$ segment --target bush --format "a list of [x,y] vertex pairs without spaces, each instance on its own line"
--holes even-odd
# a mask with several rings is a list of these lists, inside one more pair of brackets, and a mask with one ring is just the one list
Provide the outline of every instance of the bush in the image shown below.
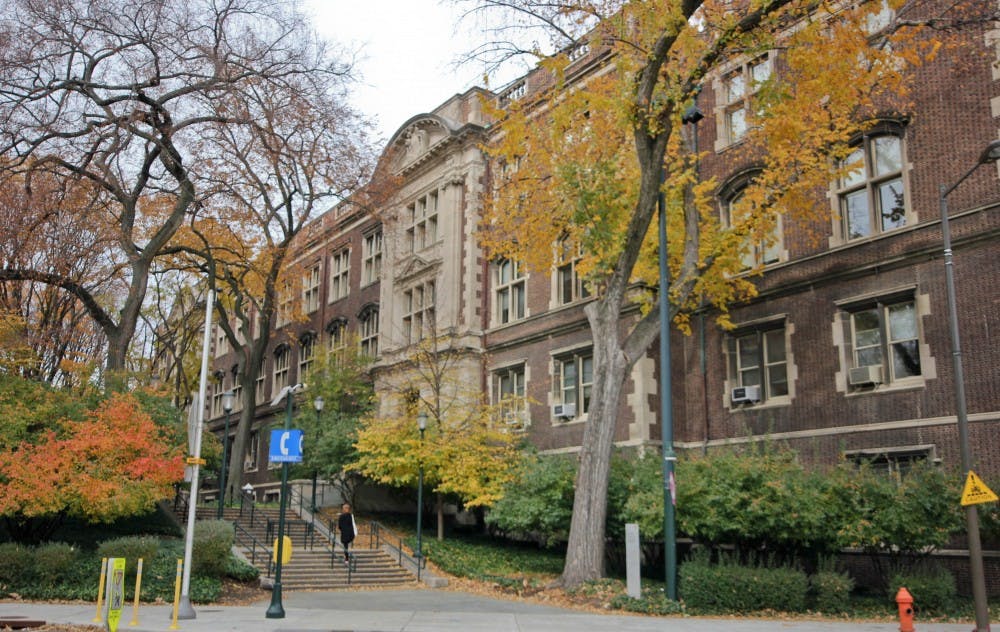
[[761,566],[743,566],[729,560],[715,565],[709,564],[707,556],[698,556],[691,561],[684,563],[680,569],[680,588],[685,605],[689,608],[708,613],[746,613],[764,610],[772,610],[786,612],[804,612],[807,606],[808,581],[804,572],[789,567],[769,568]]
[[10,542],[0,544],[0,584],[8,585],[13,584],[19,584],[31,579],[34,573],[34,551],[29,547]]
[[830,570],[820,570],[810,578],[810,586],[816,610],[828,614],[842,614],[850,611],[850,594],[854,587],[854,580],[847,573]]
[[235,532],[232,523],[224,520],[209,520],[196,522],[193,542],[193,572],[202,575],[219,578],[225,576],[227,571],[235,538]]
[[259,577],[260,573],[258,569],[250,564],[236,557],[231,555],[227,564],[225,576],[240,582],[249,582],[255,580]]
[[889,596],[893,603],[900,587],[906,587],[914,600],[914,607],[919,611],[935,613],[947,613],[952,607],[956,598],[957,590],[954,577],[948,570],[938,565],[929,564],[916,567],[910,571],[897,573],[891,578]]
[[74,566],[78,556],[78,549],[66,543],[48,543],[40,546],[34,551],[35,574],[43,584],[54,585]]
[[109,558],[113,557],[126,559],[126,576],[134,577],[137,570],[137,559],[144,559],[144,565],[148,565],[156,556],[159,550],[159,539],[149,536],[127,536],[104,541],[98,545],[97,556],[104,558]]

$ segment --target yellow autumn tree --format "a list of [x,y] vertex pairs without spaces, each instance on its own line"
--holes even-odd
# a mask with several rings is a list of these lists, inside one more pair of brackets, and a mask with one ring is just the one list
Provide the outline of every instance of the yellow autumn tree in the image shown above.
[[[975,3],[907,5],[906,20],[898,19],[899,0],[825,3],[793,0],[687,0],[609,1],[465,0],[477,10],[506,12],[501,40],[525,24],[546,30],[562,53],[542,60],[531,84],[551,87],[519,99],[502,99],[493,114],[500,120],[488,149],[496,165],[495,189],[487,201],[481,241],[493,256],[513,258],[544,274],[552,270],[555,244],[565,244],[583,256],[577,263],[593,299],[584,309],[592,331],[594,368],[591,405],[583,437],[563,582],[571,587],[603,575],[608,474],[618,405],[625,377],[659,335],[660,309],[655,305],[658,197],[663,194],[668,238],[669,319],[683,329],[686,316],[695,306],[714,305],[725,318],[727,304],[754,295],[754,278],[743,270],[751,248],[768,247],[778,221],[804,228],[830,209],[815,194],[828,188],[852,138],[881,115],[905,113],[908,71],[936,52],[942,43],[921,26],[952,24],[989,12]],[[753,164],[756,174],[725,226],[712,197],[720,183],[697,177],[698,148],[684,121],[702,86],[737,64],[761,58],[769,59],[770,69],[753,78],[753,100],[745,112],[745,135],[725,153],[730,165]],[[646,302],[642,315],[624,326],[620,317],[629,300]],[[491,45],[484,52],[525,51],[526,47]],[[570,58],[586,60],[569,69]]]
[[[419,344],[410,364],[404,372],[382,378],[384,384],[377,391],[383,394],[375,413],[362,420],[356,443],[357,459],[349,468],[381,483],[400,487],[417,486],[419,471],[423,467],[425,490],[437,496],[438,539],[443,538],[443,500],[445,496],[457,497],[466,508],[489,507],[501,497],[503,488],[512,480],[513,466],[520,458],[520,438],[502,422],[500,411],[484,402],[481,390],[469,388],[469,380],[463,378],[469,357],[447,343],[446,337],[426,339]],[[417,420],[421,412],[426,415],[426,429],[421,437]]]

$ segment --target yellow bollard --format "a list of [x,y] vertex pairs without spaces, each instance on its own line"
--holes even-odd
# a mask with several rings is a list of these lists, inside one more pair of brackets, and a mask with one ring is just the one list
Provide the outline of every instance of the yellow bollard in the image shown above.
[[177,569],[175,585],[175,595],[173,607],[172,623],[169,627],[170,630],[174,630],[178,629],[177,623],[180,594],[182,582],[182,574],[183,560],[178,558],[177,563]]
[[137,567],[137,574],[135,588],[133,613],[133,617],[129,624],[131,626],[138,625],[138,614],[141,582],[143,559],[139,557]]
[[108,558],[102,558],[102,563],[100,575],[98,596],[96,613],[93,622],[98,623],[102,622],[101,609],[103,599]]

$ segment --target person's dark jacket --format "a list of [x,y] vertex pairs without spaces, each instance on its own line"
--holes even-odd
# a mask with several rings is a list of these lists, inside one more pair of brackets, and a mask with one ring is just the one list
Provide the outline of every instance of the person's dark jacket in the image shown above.
[[349,513],[341,513],[338,518],[338,528],[340,532],[340,538],[342,543],[347,544],[351,543],[355,538],[356,535],[354,527],[353,515]]

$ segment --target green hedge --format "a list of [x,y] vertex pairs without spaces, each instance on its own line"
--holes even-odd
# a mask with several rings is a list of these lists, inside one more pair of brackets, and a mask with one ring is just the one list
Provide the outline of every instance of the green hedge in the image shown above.
[[906,587],[914,600],[914,607],[919,612],[940,614],[949,612],[953,606],[957,596],[956,583],[954,577],[947,569],[935,564],[924,564],[907,571],[894,573],[889,586],[889,597],[894,603],[899,587]]
[[820,612],[827,614],[842,614],[850,611],[850,595],[854,587],[854,581],[847,573],[830,570],[821,570],[809,578],[811,592],[815,609]]
[[193,541],[193,571],[198,574],[214,577],[221,577],[225,576],[235,538],[235,531],[232,523],[224,520],[197,521]]
[[66,543],[48,543],[40,546],[34,551],[34,557],[35,575],[38,581],[47,585],[55,585],[75,564],[79,556],[78,549]]
[[149,536],[127,536],[104,541],[99,544],[97,550],[97,556],[104,558],[109,558],[113,557],[126,559],[126,576],[134,578],[136,574],[138,560],[142,559],[145,565],[151,563],[158,553],[160,545],[157,538]]
[[713,565],[703,558],[681,564],[679,588],[681,597],[688,608],[706,613],[747,613],[765,610],[789,612],[803,612],[807,610],[808,578],[803,571],[787,567],[771,568],[760,566],[743,566],[729,561]]

